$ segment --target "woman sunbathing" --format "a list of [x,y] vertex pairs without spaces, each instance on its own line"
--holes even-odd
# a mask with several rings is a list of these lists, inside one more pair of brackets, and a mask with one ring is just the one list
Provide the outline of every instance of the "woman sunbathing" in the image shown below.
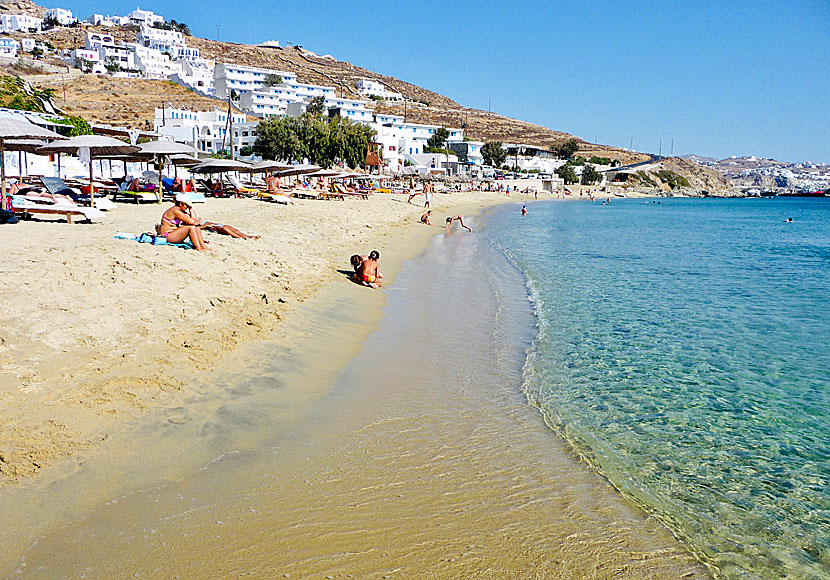
[[179,243],[189,238],[195,249],[200,251],[211,250],[205,244],[201,230],[200,222],[192,217],[189,212],[191,205],[190,199],[185,194],[178,194],[174,205],[163,213],[159,227],[159,234],[172,243]]
[[198,219],[192,206],[188,206],[188,215],[198,223],[204,230],[230,236],[231,237],[241,239],[259,239],[260,235],[252,235],[246,234],[234,227],[227,224],[220,224],[215,222],[205,221],[204,222]]

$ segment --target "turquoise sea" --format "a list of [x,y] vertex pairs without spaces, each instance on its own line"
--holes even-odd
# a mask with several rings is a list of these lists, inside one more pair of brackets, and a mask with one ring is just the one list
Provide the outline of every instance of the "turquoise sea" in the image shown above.
[[721,200],[665,199],[654,201],[612,199],[610,204],[546,202],[532,204],[525,218],[513,204],[491,212],[485,234],[523,272],[537,317],[538,333],[526,365],[523,386],[529,399],[542,410],[551,426],[566,436],[614,485],[658,516],[723,578],[830,578],[830,199],[775,199]]

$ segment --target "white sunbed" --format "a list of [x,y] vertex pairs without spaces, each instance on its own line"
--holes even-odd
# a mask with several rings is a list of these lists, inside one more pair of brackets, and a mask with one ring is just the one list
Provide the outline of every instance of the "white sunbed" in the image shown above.
[[56,203],[44,203],[28,199],[24,196],[18,196],[12,196],[12,207],[15,214],[30,215],[55,215],[65,217],[68,223],[72,223],[73,217],[81,217],[81,219],[91,222],[95,219],[103,218],[105,214],[100,209],[86,206],[80,206],[66,202]]

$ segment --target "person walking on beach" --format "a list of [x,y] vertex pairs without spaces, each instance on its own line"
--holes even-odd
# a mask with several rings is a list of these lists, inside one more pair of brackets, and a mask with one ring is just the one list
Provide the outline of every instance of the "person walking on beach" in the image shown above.
[[[407,203],[411,204],[412,200],[417,194],[415,186],[415,180],[413,175],[410,178],[409,195]],[[426,190],[426,183],[423,188]]]
[[470,232],[472,232],[471,228],[468,227],[464,222],[464,215],[458,215],[446,218],[447,228],[446,230],[448,234],[452,223],[458,221],[462,227],[466,229]]
[[431,207],[432,189],[432,183],[427,183],[429,184],[425,184],[424,189],[425,201],[424,208],[428,209]]
[[357,282],[363,285],[374,288],[379,288],[382,286],[381,279],[383,277],[378,268],[379,253],[375,250],[372,250],[366,259],[362,260],[357,270]]

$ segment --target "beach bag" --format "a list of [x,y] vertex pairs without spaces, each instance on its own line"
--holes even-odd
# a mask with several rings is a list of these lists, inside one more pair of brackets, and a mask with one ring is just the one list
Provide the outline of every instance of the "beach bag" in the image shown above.
[[19,218],[12,211],[0,209],[0,224],[14,224],[19,222]]

